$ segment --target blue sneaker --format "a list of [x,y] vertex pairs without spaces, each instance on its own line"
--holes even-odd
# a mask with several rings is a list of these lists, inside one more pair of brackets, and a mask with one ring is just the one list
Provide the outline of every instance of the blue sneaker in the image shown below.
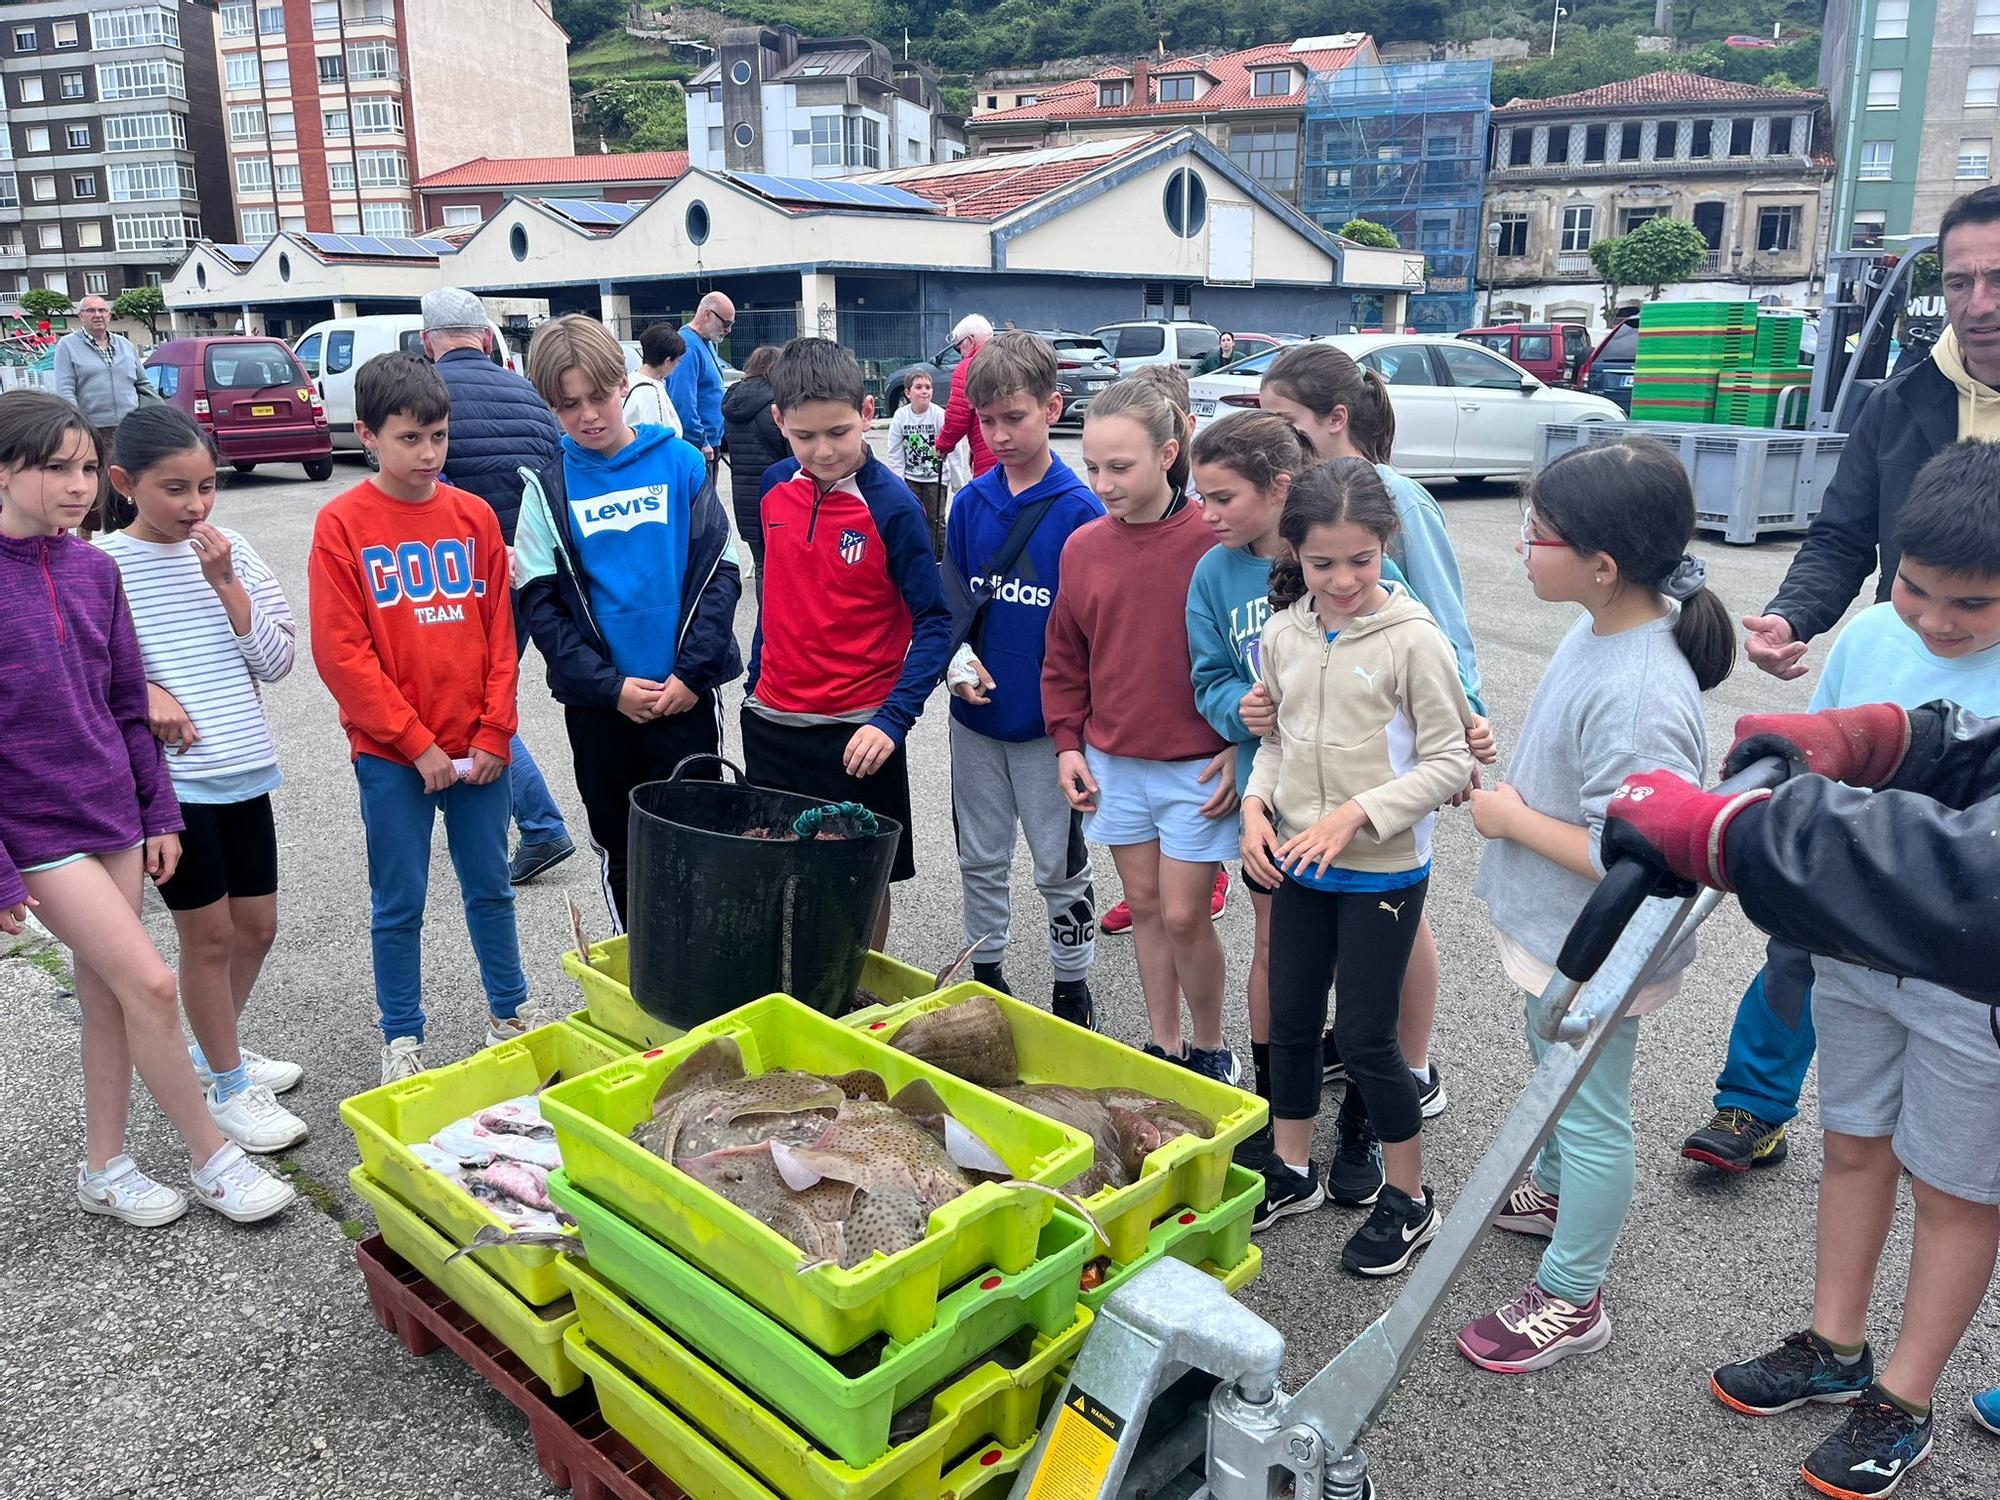
[[1843,1365],[1828,1344],[1812,1331],[1806,1330],[1789,1335],[1778,1348],[1750,1360],[1718,1368],[1711,1376],[1711,1391],[1727,1406],[1748,1416],[1769,1416],[1809,1403],[1842,1404],[1858,1401],[1873,1382],[1872,1355],[1866,1345],[1854,1363]]
[[1968,1400],[1972,1416],[1982,1427],[1995,1434],[2000,1436],[2000,1386],[1975,1394]]
[[1840,1429],[1827,1437],[1805,1460],[1800,1475],[1812,1488],[1837,1500],[1874,1500],[1894,1494],[1904,1478],[1931,1455],[1933,1428],[1932,1414],[1916,1418],[1891,1401],[1879,1385],[1872,1385],[1852,1406]]

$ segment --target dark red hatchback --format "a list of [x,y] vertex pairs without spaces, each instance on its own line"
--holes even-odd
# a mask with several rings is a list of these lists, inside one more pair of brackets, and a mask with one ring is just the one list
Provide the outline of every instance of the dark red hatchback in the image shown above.
[[293,352],[277,339],[251,336],[215,336],[169,340],[146,357],[147,374],[164,399],[186,412],[214,438],[223,461],[246,475],[261,463],[294,462],[303,463],[309,480],[324,480],[332,475],[332,442],[320,397]]

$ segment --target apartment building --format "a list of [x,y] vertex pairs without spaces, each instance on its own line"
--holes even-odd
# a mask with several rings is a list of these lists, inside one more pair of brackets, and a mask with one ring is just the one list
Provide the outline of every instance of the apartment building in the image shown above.
[[567,156],[573,149],[565,34],[552,17],[548,0],[221,0],[215,37],[237,227],[232,237],[256,245],[285,230],[410,236],[422,221],[413,185],[418,178],[480,156]]
[[0,7],[0,306],[10,307],[24,291],[47,288],[76,300],[162,282],[196,239],[230,234],[213,55],[214,0],[157,0],[136,5],[26,2]]
[[1825,19],[1820,81],[1831,101],[1833,146],[1838,162],[1831,214],[1831,248],[1899,250],[1904,236],[1932,234],[1945,207],[1959,194],[1994,182],[1994,145],[2000,134],[2000,0],[1831,0]]

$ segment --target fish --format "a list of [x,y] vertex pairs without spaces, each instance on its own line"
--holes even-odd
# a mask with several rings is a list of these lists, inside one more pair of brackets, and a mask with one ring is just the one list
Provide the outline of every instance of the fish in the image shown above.
[[497,1135],[516,1135],[539,1140],[554,1141],[554,1131],[541,1114],[538,1100],[533,1095],[505,1101],[480,1111],[472,1117],[474,1125]]
[[1019,1082],[1018,1062],[1010,1023],[991,995],[979,995],[952,1005],[919,1014],[897,1030],[891,1046],[971,1083],[990,1088],[1003,1088]]
[[436,1149],[470,1167],[485,1166],[497,1159],[525,1162],[549,1170],[562,1166],[560,1150],[551,1133],[546,1137],[498,1132],[467,1118],[452,1123],[434,1134],[430,1142]]
[[997,1090],[1003,1098],[1078,1130],[1091,1139],[1094,1151],[1093,1164],[1063,1186],[1065,1191],[1084,1198],[1108,1187],[1127,1187],[1135,1178],[1125,1166],[1119,1131],[1112,1112],[1095,1090],[1059,1084],[1022,1084]]
[[801,1251],[801,1266],[828,1263],[850,1268],[879,1250],[890,1255],[921,1238],[927,1225],[899,1223],[905,1238],[897,1238],[898,1221],[881,1211],[866,1217],[857,1232],[848,1232],[861,1192],[855,1185],[826,1178],[801,1191],[788,1186],[774,1159],[775,1143],[763,1142],[752,1145],[728,1148],[676,1162],[678,1168],[765,1225]]
[[1213,1124],[1197,1112],[1176,1103],[1124,1089],[1112,1088],[1098,1091],[1110,1114],[1116,1135],[1119,1160],[1132,1182],[1143,1174],[1143,1162],[1153,1151],[1182,1136],[1193,1135],[1205,1140],[1214,1136]]
[[585,1248],[577,1235],[562,1228],[565,1219],[545,1227],[502,1229],[489,1225],[480,1228],[469,1242],[446,1257],[443,1264],[448,1265],[466,1255],[492,1248],[548,1248],[586,1260]]
[[812,1140],[846,1098],[838,1084],[807,1074],[782,1069],[748,1076],[735,1038],[722,1036],[694,1051],[668,1074],[654,1098],[651,1118],[634,1129],[633,1139],[670,1162],[771,1139]]
[[482,1185],[493,1188],[526,1205],[552,1213],[557,1210],[547,1191],[548,1172],[529,1164],[511,1161],[496,1161],[493,1165],[472,1175],[467,1181],[476,1187]]

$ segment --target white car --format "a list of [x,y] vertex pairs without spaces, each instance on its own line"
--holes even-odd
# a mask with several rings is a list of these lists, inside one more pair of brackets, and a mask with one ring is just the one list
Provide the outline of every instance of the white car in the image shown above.
[[[1392,460],[1398,470],[1416,479],[1449,478],[1473,481],[1490,476],[1524,474],[1531,470],[1539,424],[1626,420],[1624,413],[1608,399],[1550,386],[1508,359],[1479,346],[1450,337],[1427,335],[1366,334],[1330,336],[1316,341],[1334,346],[1382,376],[1388,385],[1397,423]],[[1191,383],[1192,410],[1198,420],[1214,418],[1236,408],[1256,408],[1262,375],[1282,350],[1259,353]]]

